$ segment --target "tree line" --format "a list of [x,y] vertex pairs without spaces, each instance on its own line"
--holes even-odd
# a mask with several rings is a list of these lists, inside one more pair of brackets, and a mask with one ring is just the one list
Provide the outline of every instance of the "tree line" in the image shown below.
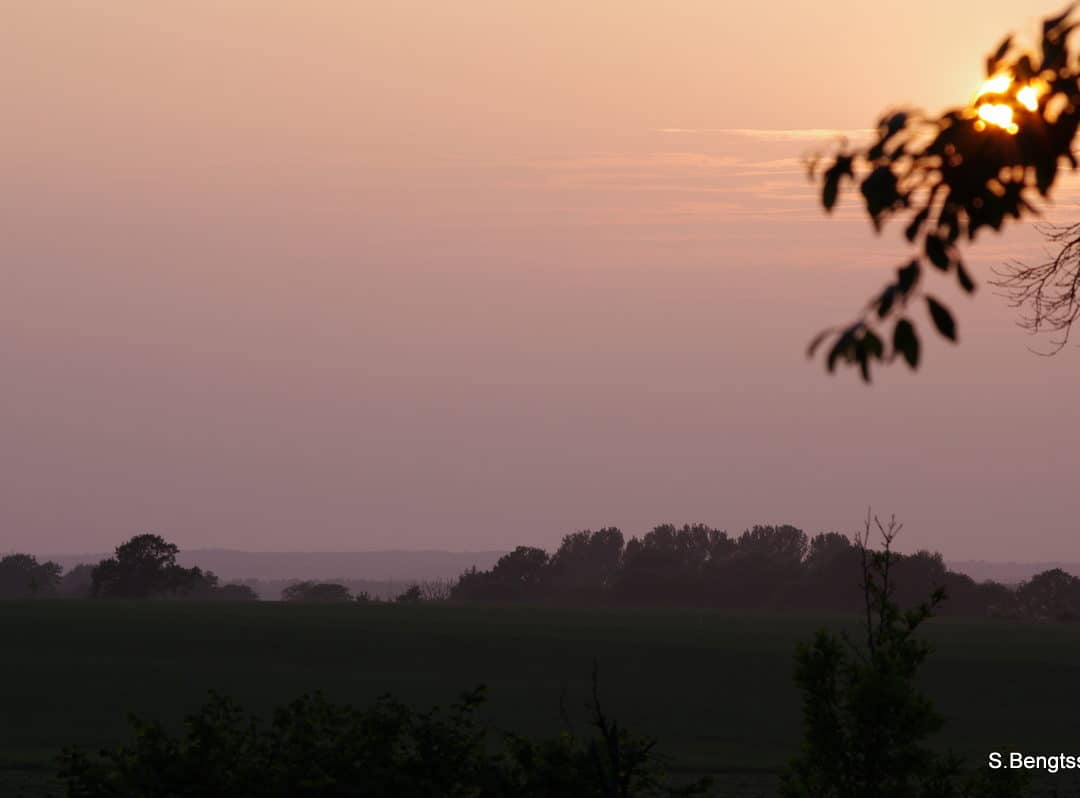
[[[861,611],[864,599],[859,578],[860,547],[845,535],[829,531],[812,537],[791,525],[757,525],[736,536],[702,524],[682,525],[662,524],[642,537],[626,539],[617,527],[580,531],[565,536],[554,554],[537,547],[520,546],[501,558],[490,570],[469,569],[455,583],[450,598],[460,601],[515,602],[641,606],[667,605],[735,609]],[[940,554],[922,550],[910,555],[892,555],[898,603],[911,605],[940,587],[949,594],[945,613],[1040,620],[1080,620],[1080,579],[1059,569],[1044,572],[1013,588],[993,581],[981,582],[947,568]]]
[[[490,570],[469,569],[456,580],[413,583],[391,599],[397,603],[448,601],[469,602],[552,603],[570,605],[673,606],[773,610],[813,609],[843,612],[860,612],[863,598],[857,575],[861,548],[842,533],[826,532],[811,537],[792,525],[756,525],[737,536],[700,524],[677,526],[665,524],[629,541],[615,526],[566,534],[555,553],[524,545],[503,556]],[[178,547],[155,534],[139,534],[117,547],[114,556],[95,564],[79,564],[65,573],[58,564],[22,553],[0,557],[0,598],[158,598],[255,601],[259,597],[249,584],[223,584],[213,572],[177,564]],[[950,595],[944,613],[1037,620],[1080,620],[1080,579],[1059,569],[1048,570],[1014,587],[991,581],[980,582],[947,568],[940,554],[923,550],[909,555],[893,555],[900,603],[912,603],[940,587]],[[297,602],[373,602],[379,599],[365,591],[353,592],[338,582],[299,581],[282,590],[282,600]]]
[[26,554],[11,554],[0,559],[0,598],[41,598],[60,597],[83,598],[180,598],[214,600],[256,600],[257,596],[250,586],[238,584],[222,584],[214,573],[197,567],[185,568],[175,562],[180,548],[158,535],[140,533],[116,548],[114,556],[93,564],[79,564],[65,573],[59,564],[49,561],[39,563],[34,556]]

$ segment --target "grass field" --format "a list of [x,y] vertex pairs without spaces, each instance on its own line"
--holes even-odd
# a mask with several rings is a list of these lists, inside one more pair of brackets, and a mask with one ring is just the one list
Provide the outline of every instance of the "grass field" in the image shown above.
[[[497,726],[528,733],[552,732],[560,726],[560,695],[571,716],[583,728],[592,659],[598,660],[605,708],[636,730],[652,734],[680,769],[716,773],[723,795],[767,792],[777,770],[798,744],[800,705],[791,679],[793,646],[820,626],[850,626],[852,619],[805,615],[736,614],[671,610],[572,610],[539,608],[369,605],[303,606],[270,603],[213,605],[172,602],[56,601],[0,604],[0,795],[41,794],[48,784],[52,756],[66,743],[95,747],[123,740],[129,710],[173,723],[198,705],[212,687],[261,710],[318,688],[336,700],[363,703],[386,691],[421,705],[451,702],[461,690],[482,682],[491,688],[487,715]],[[1080,753],[1076,708],[1080,691],[1080,626],[935,619],[926,632],[938,647],[926,672],[926,686],[949,721],[941,742],[980,762],[989,750]]]

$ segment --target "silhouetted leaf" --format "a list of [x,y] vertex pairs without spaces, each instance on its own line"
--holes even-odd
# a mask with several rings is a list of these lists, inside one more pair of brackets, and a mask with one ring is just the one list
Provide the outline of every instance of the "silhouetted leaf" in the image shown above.
[[884,289],[877,302],[877,311],[879,318],[885,318],[893,306],[896,297],[897,287],[892,285]]
[[905,236],[909,242],[913,242],[917,238],[918,234],[929,215],[931,207],[927,206],[915,215],[905,231]]
[[944,271],[948,269],[951,263],[951,258],[946,245],[944,241],[936,235],[927,235],[925,243],[925,251],[928,258],[934,266]]
[[1057,172],[1057,157],[1055,153],[1051,152],[1041,153],[1035,162],[1036,182],[1038,191],[1041,195],[1046,196],[1055,181]]
[[1054,30],[1062,25],[1074,11],[1077,7],[1078,3],[1071,3],[1063,12],[1057,16],[1045,19],[1043,23],[1043,33],[1044,37],[1048,37],[1056,31]]
[[963,290],[968,293],[973,293],[975,290],[975,284],[973,280],[966,270],[962,262],[957,261],[957,274],[958,280]]
[[957,340],[955,323],[951,313],[948,309],[931,296],[927,296],[926,298],[929,311],[934,324],[941,335],[953,341]]
[[823,205],[827,211],[831,211],[837,200],[840,182],[843,176],[853,176],[853,156],[838,156],[834,164],[825,172],[822,199]]
[[1008,53],[1011,48],[1013,39],[1012,35],[1008,35],[1001,43],[993,55],[988,57],[987,62],[987,77],[991,77],[997,72],[1001,61]]
[[893,336],[893,347],[895,352],[900,353],[911,368],[915,369],[919,363],[920,349],[919,341],[913,326],[909,320],[902,318],[896,323]]
[[883,344],[879,336],[873,330],[867,330],[864,335],[863,340],[863,346],[868,355],[879,359],[883,356],[884,352]]
[[898,269],[898,277],[897,288],[901,294],[906,296],[911,290],[918,280],[921,271],[921,267],[918,260],[912,260],[909,264],[902,268]]
[[901,203],[902,199],[897,189],[898,182],[896,176],[888,166],[882,165],[875,168],[862,183],[861,190],[866,202],[868,211],[876,227],[880,228],[880,217],[883,212],[894,208]]

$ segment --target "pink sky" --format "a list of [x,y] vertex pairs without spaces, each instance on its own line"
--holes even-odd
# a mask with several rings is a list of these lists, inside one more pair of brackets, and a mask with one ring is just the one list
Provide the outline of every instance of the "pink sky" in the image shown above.
[[[931,341],[917,375],[896,367],[867,389],[851,373],[829,378],[802,354],[817,329],[849,317],[905,255],[898,230],[875,239],[852,197],[833,220],[821,214],[798,160],[830,130],[859,130],[898,100],[937,109],[966,99],[979,82],[982,58],[1007,31],[1034,32],[1036,17],[1016,19],[1016,3],[992,2],[534,2],[209,2],[53,4],[21,1],[6,12],[0,94],[4,290],[1,295],[0,551],[101,550],[138,531],[159,531],[185,548],[313,549],[550,547],[571,530],[614,524],[635,535],[662,521],[702,521],[737,532],[751,523],[792,522],[810,531],[853,529],[869,504],[906,521],[904,548],[931,547],[953,558],[1078,559],[1080,453],[1070,428],[1080,384],[1076,351],[1039,359],[1008,308],[985,285],[972,302],[945,284],[937,291],[957,309],[962,346]],[[980,277],[1004,258],[1042,253],[1031,230],[983,241],[967,255]],[[1075,207],[1076,182],[1057,195],[1062,219]]]

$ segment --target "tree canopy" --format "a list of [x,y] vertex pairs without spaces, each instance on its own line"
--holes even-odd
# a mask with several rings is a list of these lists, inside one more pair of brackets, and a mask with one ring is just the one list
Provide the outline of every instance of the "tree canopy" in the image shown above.
[[62,568],[52,561],[41,563],[32,555],[15,553],[0,558],[0,598],[34,598],[54,595],[60,582]]
[[[870,382],[872,362],[890,363],[902,358],[913,370],[921,362],[920,324],[913,313],[921,306],[938,334],[953,342],[959,337],[952,311],[928,286],[931,274],[952,278],[966,294],[976,289],[959,251],[962,240],[974,241],[982,230],[1001,231],[1008,221],[1032,216],[1055,185],[1062,163],[1078,167],[1070,148],[1080,125],[1080,68],[1069,48],[1068,37],[1075,27],[1070,10],[1044,21],[1038,50],[1026,51],[1007,36],[986,60],[987,80],[974,102],[934,116],[905,108],[886,113],[877,123],[870,144],[856,149],[844,143],[829,159],[811,159],[810,175],[820,181],[822,205],[831,212],[848,185],[857,185],[870,221],[878,232],[892,219],[902,219],[911,252],[882,291],[873,297],[852,323],[823,330],[810,345],[811,357],[825,344],[825,365],[831,373],[839,363],[858,367],[864,380]],[[1013,274],[1013,286],[1023,288],[1024,276]]]
[[103,598],[146,598],[179,597],[226,600],[254,600],[256,596],[250,587],[239,585],[219,586],[217,577],[211,572],[196,567],[184,568],[175,562],[180,549],[157,534],[139,534],[116,548],[114,557],[101,561],[91,572],[91,595]]

